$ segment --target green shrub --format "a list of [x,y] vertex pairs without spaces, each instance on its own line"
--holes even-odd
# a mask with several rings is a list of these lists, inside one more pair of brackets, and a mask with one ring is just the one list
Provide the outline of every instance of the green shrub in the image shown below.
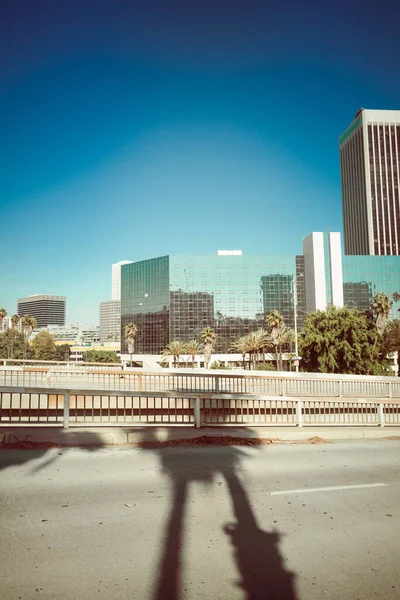
[[276,366],[271,362],[264,362],[258,364],[255,369],[257,370],[270,371],[276,371]]

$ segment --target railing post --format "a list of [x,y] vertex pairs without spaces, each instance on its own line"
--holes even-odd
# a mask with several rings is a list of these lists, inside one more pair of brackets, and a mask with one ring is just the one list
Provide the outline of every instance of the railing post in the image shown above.
[[51,380],[51,372],[48,370],[46,373],[46,385],[49,386],[50,386]]
[[338,397],[341,398],[342,396],[342,381],[337,382],[339,383],[339,388],[338,392],[339,390]]
[[68,392],[64,392],[64,400],[63,421],[63,428],[68,430],[69,426],[69,419],[70,399],[70,393]]
[[281,380],[281,396],[285,396],[286,394],[286,380],[287,379],[283,378]]
[[379,424],[382,428],[383,427],[385,426],[384,413],[384,405],[383,403],[379,403],[378,406]]
[[215,393],[218,394],[219,394],[219,389],[220,387],[219,382],[220,384],[220,380],[219,376],[215,376]]
[[389,392],[388,397],[391,398],[392,398],[392,382],[389,382]]
[[200,428],[201,424],[200,407],[200,397],[196,397],[195,400],[194,414],[195,422],[195,426],[196,428]]
[[301,399],[297,400],[296,410],[297,414],[297,423],[298,427],[302,427],[303,425],[303,412],[302,414],[303,407],[303,403]]

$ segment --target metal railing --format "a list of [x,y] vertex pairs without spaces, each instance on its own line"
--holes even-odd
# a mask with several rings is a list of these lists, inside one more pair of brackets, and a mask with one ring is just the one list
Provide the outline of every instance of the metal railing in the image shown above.
[[0,370],[0,385],[7,386],[68,388],[113,390],[117,391],[210,393],[253,394],[270,396],[329,398],[372,398],[400,398],[400,378],[392,377],[383,377],[317,374],[313,373],[236,372],[175,370],[167,369],[153,372],[133,369],[122,370],[71,369],[55,366],[30,366],[21,367],[7,367]]
[[3,367],[23,367],[27,368],[44,367],[48,369],[52,367],[68,371],[88,368],[94,370],[106,370],[121,371],[125,368],[123,363],[106,363],[78,361],[47,360],[29,359],[0,359],[0,361],[3,365]]
[[66,428],[72,425],[95,425],[146,424],[193,425],[197,427],[205,425],[264,425],[289,426],[316,425],[321,426],[400,425],[400,400],[379,400],[306,399],[278,396],[174,392],[151,392],[62,389],[0,387],[0,425],[25,425],[29,424],[62,426]]

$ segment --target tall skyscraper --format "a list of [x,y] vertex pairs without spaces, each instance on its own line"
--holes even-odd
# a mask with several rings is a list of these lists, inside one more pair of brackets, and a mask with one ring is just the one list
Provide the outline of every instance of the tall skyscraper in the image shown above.
[[339,139],[341,171],[345,255],[400,255],[400,110],[373,110],[359,109],[354,120]]
[[112,300],[119,301],[121,300],[121,269],[122,265],[130,264],[133,261],[124,260],[119,262],[112,265]]
[[54,325],[65,326],[66,318],[66,298],[62,296],[43,295],[37,294],[21,299],[19,299],[17,303],[17,310],[18,316],[22,317],[28,314],[36,318],[39,327],[46,327],[49,325]]

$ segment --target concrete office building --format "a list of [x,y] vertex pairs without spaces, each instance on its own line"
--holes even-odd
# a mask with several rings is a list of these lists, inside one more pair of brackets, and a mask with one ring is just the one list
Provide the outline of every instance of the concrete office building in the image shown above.
[[49,325],[56,325],[65,326],[66,320],[66,297],[62,296],[43,295],[35,294],[17,301],[17,313],[20,318],[28,314],[36,318],[38,327],[46,327]]
[[390,110],[373,110],[359,109],[354,120],[341,136],[339,142],[340,154],[344,232],[344,246],[346,255],[400,255],[400,111]]
[[[117,263],[112,264],[112,301],[104,301],[100,303],[99,311],[100,333],[100,342],[104,344],[119,341],[121,332],[121,269],[123,265],[127,265],[133,262],[128,260],[124,260]],[[109,336],[113,336],[113,340],[109,340]]]
[[[121,305],[120,300],[113,300],[109,301],[100,302],[100,313],[99,317],[100,327],[100,342],[104,343],[112,341],[119,341],[120,337],[121,311]],[[109,339],[111,335],[113,339]]]
[[124,265],[129,264],[133,261],[124,260],[119,262],[112,265],[112,301],[120,301],[121,297],[121,267]]
[[[265,314],[274,309],[280,310],[288,327],[294,327],[295,294],[297,294],[297,306],[298,328],[302,327],[306,312],[325,309],[330,305],[341,306],[348,305],[365,311],[376,292],[386,292],[392,299],[394,292],[400,292],[400,256],[342,256],[340,234],[316,232],[303,239],[303,255],[268,255],[244,256],[240,254],[195,255],[171,255],[129,264],[122,267],[121,290],[121,311],[122,333],[124,325],[133,321],[138,327],[134,354],[143,355],[159,355],[169,342],[175,339],[183,341],[198,339],[202,328],[209,325],[217,332],[216,354],[228,353],[237,338],[261,327],[265,327]],[[400,305],[398,301],[393,303],[391,318],[396,318]],[[123,336],[121,348],[123,354],[127,354],[127,346]]]

